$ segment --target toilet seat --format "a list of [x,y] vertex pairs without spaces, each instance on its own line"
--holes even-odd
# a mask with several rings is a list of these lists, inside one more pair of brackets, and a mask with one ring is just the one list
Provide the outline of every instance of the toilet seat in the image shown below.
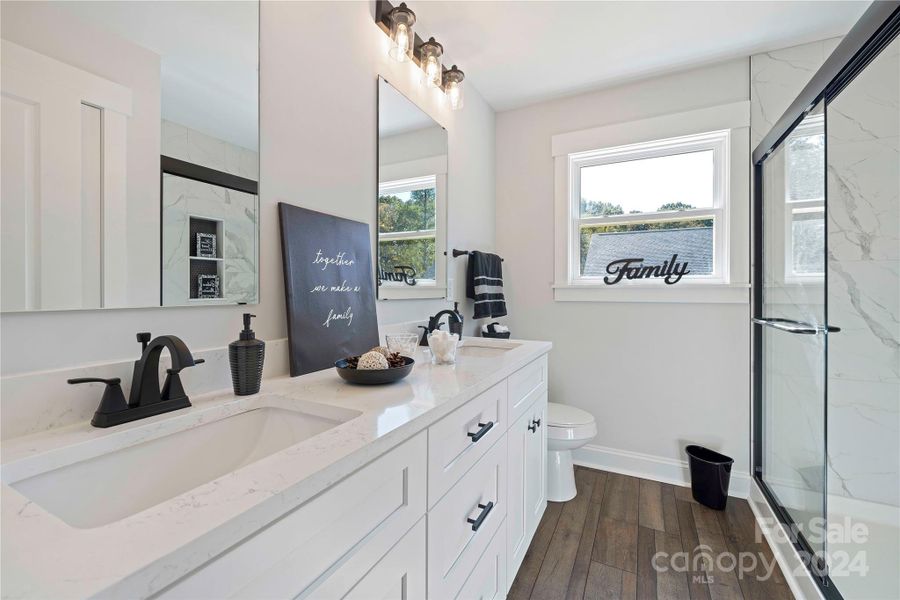
[[548,439],[565,440],[588,439],[593,438],[597,433],[596,423],[593,415],[581,409],[572,406],[549,402],[547,415]]

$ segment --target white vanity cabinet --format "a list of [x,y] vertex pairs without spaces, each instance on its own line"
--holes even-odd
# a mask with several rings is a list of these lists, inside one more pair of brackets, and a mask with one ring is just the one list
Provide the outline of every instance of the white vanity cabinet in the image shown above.
[[547,355],[538,358],[383,455],[159,593],[159,598],[269,598],[350,599],[390,598],[446,600],[476,598],[491,600],[505,598],[546,506],[546,454]]
[[[341,584],[349,591],[426,513],[426,433],[422,432],[376,459],[371,463],[338,483],[161,592],[158,597],[190,600],[231,598],[280,599],[302,597],[325,598],[317,591],[324,586],[338,597],[345,597]],[[423,536],[415,551],[408,554],[426,554]],[[341,572],[337,584],[330,574],[334,572]]]
[[538,398],[525,408],[518,420],[513,423],[507,435],[508,467],[508,513],[507,517],[508,557],[508,570],[511,574],[510,585],[524,557],[547,504],[546,483],[547,438],[546,429],[547,393],[546,389]]

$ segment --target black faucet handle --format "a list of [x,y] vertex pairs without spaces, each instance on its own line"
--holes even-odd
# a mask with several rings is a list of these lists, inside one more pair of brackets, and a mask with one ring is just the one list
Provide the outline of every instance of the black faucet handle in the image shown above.
[[142,346],[142,352],[144,351],[151,340],[152,336],[150,332],[140,332],[135,335],[137,340]]
[[74,378],[66,381],[70,384],[93,383],[105,383],[106,387],[103,394],[99,405],[93,416],[91,423],[97,427],[107,427],[117,423],[110,419],[110,415],[124,411],[129,408],[120,384],[121,378],[109,378],[109,379],[90,377]]
[[68,379],[67,383],[72,385],[86,383],[103,383],[107,385],[118,385],[121,383],[121,379],[119,377],[106,379],[105,378],[89,377],[84,377],[82,378],[76,378]]

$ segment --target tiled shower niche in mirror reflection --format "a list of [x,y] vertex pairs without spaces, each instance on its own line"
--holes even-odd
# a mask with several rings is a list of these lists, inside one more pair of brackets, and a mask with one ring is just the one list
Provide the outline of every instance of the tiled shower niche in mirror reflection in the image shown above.
[[[0,13],[2,32],[2,272],[0,310],[10,312],[258,302],[258,1],[160,2],[122,2],[1,2]],[[168,158],[188,166],[188,176],[167,173],[163,166]],[[198,254],[197,232],[204,246]]]

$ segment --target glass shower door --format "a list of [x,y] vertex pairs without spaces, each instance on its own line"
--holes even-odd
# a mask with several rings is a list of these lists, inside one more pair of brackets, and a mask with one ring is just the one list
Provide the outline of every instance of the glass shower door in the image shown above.
[[761,242],[762,254],[762,280],[757,291],[754,322],[760,326],[759,349],[761,360],[759,367],[761,437],[760,478],[786,519],[797,526],[798,542],[809,554],[824,556],[824,538],[818,532],[825,522],[826,427],[826,355],[827,351],[825,277],[825,158],[824,115],[821,103],[808,113],[763,163],[762,184],[763,196]]

